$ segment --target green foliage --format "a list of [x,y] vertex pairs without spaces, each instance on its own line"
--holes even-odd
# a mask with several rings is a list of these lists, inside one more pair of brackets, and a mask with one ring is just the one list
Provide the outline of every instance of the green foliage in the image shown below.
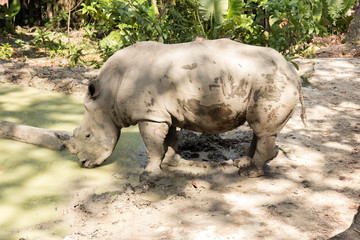
[[336,34],[347,32],[347,30],[352,19],[352,16],[345,16],[345,15],[350,9],[354,4],[357,0],[322,0],[323,16],[322,14],[321,22],[324,27],[326,27],[325,33],[327,31]]
[[232,39],[242,40],[244,42],[248,42],[252,34],[254,37],[251,42],[252,43],[261,44],[260,31],[260,25],[256,25],[257,17],[258,0],[251,0],[247,1],[241,0],[199,0],[199,12],[203,22],[204,28],[204,32],[208,39],[215,39],[223,37],[228,37]]
[[25,42],[21,39],[17,39],[15,42],[16,46],[21,48],[25,46]]
[[45,27],[48,29],[54,29],[59,30],[59,28],[67,28],[67,24],[68,16],[69,12],[67,10],[63,10],[61,9],[57,11],[56,15],[53,16],[53,19],[45,23]]
[[[192,0],[182,1],[176,6],[172,4],[163,9],[160,15],[156,14],[154,6],[150,6],[148,1],[138,0],[139,1],[132,0],[124,2],[117,0],[89,0],[82,4],[81,12],[84,19],[90,16],[95,20],[95,24],[91,23],[97,31],[97,35],[104,36],[99,42],[99,50],[101,53],[104,61],[116,51],[122,48],[141,41],[155,41],[165,43],[171,43],[184,41],[188,41],[199,33],[201,28],[197,26],[197,22],[196,15],[193,15],[192,8],[198,6]],[[94,35],[94,33],[89,31],[89,27],[86,27],[88,35]]]
[[20,0],[13,0],[10,4],[9,8],[8,8],[4,5],[0,5],[0,19],[11,20],[17,15],[21,8]]
[[[164,0],[157,8],[159,12],[155,11],[155,6],[151,5],[151,1],[145,0],[85,0],[80,10],[84,28],[87,37],[97,41],[102,60],[106,61],[115,51],[141,41],[155,41],[165,43],[187,42],[199,34],[209,39],[214,39],[225,37],[255,45],[269,46],[287,54],[301,53],[305,52],[307,42],[311,41],[314,35],[326,34],[328,28],[338,23],[338,29],[347,23],[340,24],[345,18],[337,21],[353,4],[355,0],[237,0],[180,0],[176,2]],[[63,51],[64,47],[60,40],[50,39],[44,32],[39,32],[39,36],[35,40],[36,46],[49,48],[51,52]],[[71,49],[72,54],[68,55],[71,65],[82,64],[83,49]],[[63,11],[56,21],[61,22],[66,16],[67,12]]]
[[[203,22],[207,38],[212,39],[223,37],[227,37],[247,43],[257,45],[265,45],[276,49],[284,53],[293,53],[305,50],[307,42],[311,41],[314,35],[322,35],[327,33],[328,29],[333,25],[328,22],[325,24],[324,18],[335,19],[330,21],[338,24],[338,29],[343,31],[346,24],[342,23],[344,18],[336,22],[335,20],[344,15],[354,3],[355,0],[272,0],[199,0],[200,5],[199,10]],[[328,16],[330,12],[332,17]]]
[[136,1],[129,1],[126,3],[116,0],[104,0],[98,1],[94,0],[90,0],[83,3],[81,11],[83,17],[91,16],[93,18],[97,21],[96,27],[100,35],[105,35],[104,39],[100,41],[99,48],[106,58],[114,52],[123,47],[131,45],[139,41],[146,41],[150,40],[163,42],[167,39],[169,28],[163,22],[159,22],[156,16],[154,9],[147,5],[147,0],[141,3]]
[[111,49],[120,49],[122,46],[123,45],[122,40],[122,36],[120,31],[115,30],[113,31],[99,42],[99,47],[102,49],[110,48]]
[[75,51],[69,55],[70,65],[72,67],[78,66],[79,65],[83,67],[87,65],[85,63],[82,59],[83,55],[84,57],[85,55],[83,52],[84,49],[80,47],[81,48],[75,49]]
[[262,1],[256,0],[251,0],[247,1],[241,0],[229,0],[229,6],[228,13],[225,21],[220,32],[220,36],[226,36],[236,40],[240,40],[245,43],[256,45],[266,45],[267,42],[265,32],[267,31],[263,25],[265,17],[264,10],[260,5]]
[[86,25],[82,28],[84,29],[86,33],[85,36],[89,38],[89,39],[93,39],[95,36],[95,25],[90,23]]
[[0,58],[3,59],[7,59],[11,58],[14,52],[14,50],[9,43],[5,43],[7,44],[2,44],[0,47]]
[[[81,15],[82,25],[86,37],[98,45],[94,49],[100,54],[103,62],[107,60],[117,50],[141,41],[155,41],[165,43],[175,43],[191,41],[195,36],[200,35],[210,39],[215,39],[224,37],[254,45],[267,46],[277,49],[286,55],[303,54],[310,51],[305,48],[315,35],[325,35],[329,33],[340,33],[346,31],[352,17],[344,17],[345,13],[352,7],[356,0],[176,0],[157,0],[158,6],[152,5],[150,0],[83,0],[80,8],[77,12],[77,16]],[[55,36],[43,30],[37,30],[38,36],[34,38],[35,48],[49,50],[50,57],[60,54],[68,58],[71,66],[82,65],[88,65],[83,59],[88,50],[80,44],[74,46],[69,43],[65,44],[61,41],[63,34]],[[58,9],[52,21],[45,24],[47,29],[61,29],[67,26],[68,11]],[[13,0],[8,10],[12,9],[10,15],[4,12],[5,7],[1,7],[0,17],[14,17],[19,10],[15,5],[19,4],[20,0]],[[53,0],[42,0],[42,5],[47,3]]]
[[269,38],[269,45],[278,50],[284,52],[287,50],[293,51],[295,47],[297,47],[303,43],[310,41],[314,35],[320,33],[319,25],[322,13],[321,8],[321,1],[311,1],[303,0],[299,1],[291,0],[281,0],[279,1],[269,1],[263,5],[267,10],[269,18],[269,24],[271,28],[271,32]]
[[209,21],[216,24],[222,24],[224,21],[224,15],[226,14],[228,7],[228,0],[199,0],[199,11],[201,15],[205,21]]
[[[353,5],[356,0],[276,0],[206,0],[199,0],[202,20],[207,38],[214,39],[222,37],[226,37],[247,43],[257,45],[265,45],[276,49],[284,53],[292,53],[303,52],[306,48],[307,43],[310,42],[315,35],[325,35],[334,28],[340,33],[346,31],[351,19],[350,17],[345,18],[344,15]],[[228,6],[225,12],[223,6]],[[222,17],[214,17],[222,15]]]
[[335,20],[345,15],[354,4],[355,4],[356,0],[325,0],[328,7],[327,9],[328,13],[331,18],[331,19]]
[[246,3],[242,2],[244,1],[234,0],[229,0],[229,7],[228,11],[227,18],[228,19],[238,16],[242,15],[244,12],[244,8],[246,8]]
[[122,41],[121,32],[119,31],[112,31],[111,33],[104,38],[99,42],[99,51],[100,49],[102,59],[105,61],[111,56],[124,45]]
[[52,40],[49,38],[50,32],[47,32],[40,29],[37,29],[36,32],[38,35],[33,39],[35,40],[33,40],[36,47],[39,47],[44,46],[49,42]]
[[200,35],[205,35],[203,27],[202,22],[198,13],[199,5],[197,0],[182,0],[177,2],[176,1],[176,5],[172,4],[163,9],[163,15],[160,16],[160,20],[167,25],[169,35],[164,42],[167,43],[173,43],[188,42],[192,40],[195,36]]
[[13,0],[10,4],[8,9],[5,5],[0,5],[0,19],[2,19],[6,21],[8,21],[7,30],[11,33],[15,32],[15,16],[17,15],[21,8],[21,5],[20,0]]
[[60,38],[62,36],[60,36],[56,38],[50,38],[51,32],[40,30],[42,29],[37,29],[36,31],[38,35],[34,38],[33,42],[34,42],[36,48],[44,48],[50,50],[50,57],[54,56],[54,55],[60,51],[65,49],[65,47]]

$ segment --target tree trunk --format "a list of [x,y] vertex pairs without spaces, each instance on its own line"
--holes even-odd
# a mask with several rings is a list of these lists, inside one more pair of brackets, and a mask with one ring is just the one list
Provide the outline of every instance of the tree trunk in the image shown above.
[[47,16],[49,21],[53,20],[54,11],[53,8],[53,4],[50,3],[52,2],[47,2],[46,9]]
[[360,3],[358,2],[356,7],[354,17],[349,26],[349,28],[346,37],[346,41],[349,42],[356,43],[360,44]]
[[64,131],[56,131],[39,128],[3,121],[0,120],[0,138],[3,138],[15,140],[47,148],[60,151],[64,149],[64,145],[60,141],[57,135],[66,136],[71,136],[72,134],[68,132]]

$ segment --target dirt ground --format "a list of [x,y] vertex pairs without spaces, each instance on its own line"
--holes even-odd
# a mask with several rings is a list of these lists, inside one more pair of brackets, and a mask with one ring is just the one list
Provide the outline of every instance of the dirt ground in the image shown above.
[[[236,168],[232,166],[232,160],[242,155],[251,139],[252,133],[248,126],[244,125],[234,131],[218,135],[201,135],[184,131],[180,132],[180,152],[183,159],[178,167],[164,169],[168,175],[152,185],[141,184],[138,180],[142,167],[145,157],[139,158],[139,164],[129,166],[125,173],[114,174],[113,178],[125,183],[120,186],[108,186],[108,191],[96,194],[90,186],[85,186],[74,192],[60,221],[71,225],[77,230],[64,237],[65,240],[110,239],[274,239],[326,239],[348,228],[360,202],[360,73],[360,58],[328,58],[327,59],[299,60],[300,74],[308,79],[309,84],[303,88],[307,110],[307,127],[301,123],[299,108],[278,137],[277,142],[279,152],[278,156],[268,163],[265,176],[258,178],[238,177]],[[34,66],[33,62],[17,62],[0,60],[0,83],[24,85],[72,94],[84,95],[88,81],[96,77],[98,70],[89,70]],[[35,228],[49,228],[53,223],[38,224]]]

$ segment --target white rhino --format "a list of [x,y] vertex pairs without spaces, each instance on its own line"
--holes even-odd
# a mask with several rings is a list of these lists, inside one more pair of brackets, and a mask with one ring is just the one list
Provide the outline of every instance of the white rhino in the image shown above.
[[302,119],[304,120],[305,111],[300,79],[293,67],[274,49],[252,46],[225,39],[167,45],[154,42],[141,42],[116,52],[104,65],[98,78],[90,83],[85,100],[85,114],[82,122],[70,138],[61,138],[70,151],[78,156],[80,164],[84,167],[91,168],[101,164],[110,156],[119,138],[122,128],[137,124],[146,147],[148,163],[142,176],[145,179],[156,176],[161,172],[161,164],[165,155],[170,159],[175,156],[176,146],[176,127],[206,133],[220,133],[235,129],[247,121],[253,132],[253,138],[247,153],[247,162],[241,161],[239,173],[251,177],[263,176],[263,163],[276,157],[275,142],[276,136],[292,116],[299,101],[302,106]]

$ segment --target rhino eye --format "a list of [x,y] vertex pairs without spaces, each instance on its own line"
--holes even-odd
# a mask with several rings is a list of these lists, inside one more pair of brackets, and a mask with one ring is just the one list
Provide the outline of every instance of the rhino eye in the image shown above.
[[89,133],[85,135],[86,138],[90,138],[91,136],[91,134]]

